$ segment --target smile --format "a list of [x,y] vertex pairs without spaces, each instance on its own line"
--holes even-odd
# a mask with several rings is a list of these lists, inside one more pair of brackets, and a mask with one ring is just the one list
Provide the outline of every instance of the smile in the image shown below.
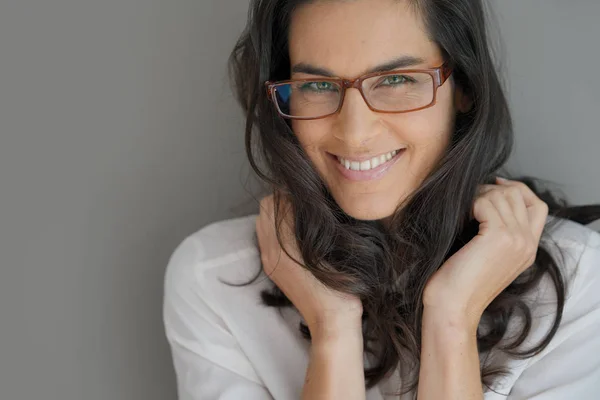
[[382,177],[401,157],[404,152],[405,148],[396,150],[362,161],[348,159],[330,154],[329,157],[336,165],[337,170],[341,173],[342,176],[351,181],[362,181],[378,179]]

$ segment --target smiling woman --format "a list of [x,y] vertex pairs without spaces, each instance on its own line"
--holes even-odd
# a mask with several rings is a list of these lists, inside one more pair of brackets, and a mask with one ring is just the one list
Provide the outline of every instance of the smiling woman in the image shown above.
[[[480,0],[364,0],[346,1],[252,0],[248,24],[230,57],[230,67],[238,99],[245,113],[247,154],[256,174],[269,184],[272,194],[262,199],[260,215],[212,224],[187,238],[174,253],[168,267],[165,290],[165,324],[177,371],[180,399],[410,399],[497,399],[524,400],[595,399],[600,388],[600,359],[591,355],[600,353],[600,234],[583,226],[600,218],[600,205],[572,207],[539,188],[532,178],[509,180],[497,178],[513,147],[511,115],[488,49],[483,7]],[[256,267],[258,275],[240,285],[231,283],[247,276]]]

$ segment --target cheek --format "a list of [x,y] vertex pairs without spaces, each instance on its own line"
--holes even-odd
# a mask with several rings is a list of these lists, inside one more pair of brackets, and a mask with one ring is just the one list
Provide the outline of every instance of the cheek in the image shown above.
[[448,142],[452,134],[454,126],[454,119],[450,111],[435,107],[414,113],[396,117],[392,120],[388,124],[402,141],[413,151],[432,151],[432,149],[445,146]]
[[393,128],[399,138],[408,148],[407,172],[419,179],[424,179],[434,166],[443,156],[446,152],[454,129],[454,118],[451,110],[446,110],[440,107],[433,107],[413,114],[402,117],[398,116],[393,122]]
[[294,133],[303,148],[313,162],[316,162],[315,158],[318,153],[319,146],[326,141],[329,129],[324,121],[318,120],[304,121],[292,120],[291,125]]

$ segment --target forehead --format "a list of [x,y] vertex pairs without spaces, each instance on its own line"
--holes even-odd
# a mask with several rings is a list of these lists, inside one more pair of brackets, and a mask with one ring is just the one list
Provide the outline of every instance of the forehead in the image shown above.
[[325,1],[321,0],[298,7],[292,15],[289,31],[289,52],[291,64],[304,63],[334,71],[337,76],[351,78],[362,74],[369,69],[375,66],[402,56],[411,56],[425,60],[423,67],[436,66],[442,59],[438,46],[430,40],[420,16],[406,0],[385,0]]

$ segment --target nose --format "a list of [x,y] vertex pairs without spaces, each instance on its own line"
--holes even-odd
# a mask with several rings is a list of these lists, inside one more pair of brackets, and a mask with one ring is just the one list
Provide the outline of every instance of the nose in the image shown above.
[[368,146],[371,139],[376,136],[377,123],[379,116],[369,108],[358,89],[352,88],[346,90],[345,98],[340,111],[337,117],[337,122],[334,128],[335,129],[334,136],[345,143],[348,147],[357,148]]

